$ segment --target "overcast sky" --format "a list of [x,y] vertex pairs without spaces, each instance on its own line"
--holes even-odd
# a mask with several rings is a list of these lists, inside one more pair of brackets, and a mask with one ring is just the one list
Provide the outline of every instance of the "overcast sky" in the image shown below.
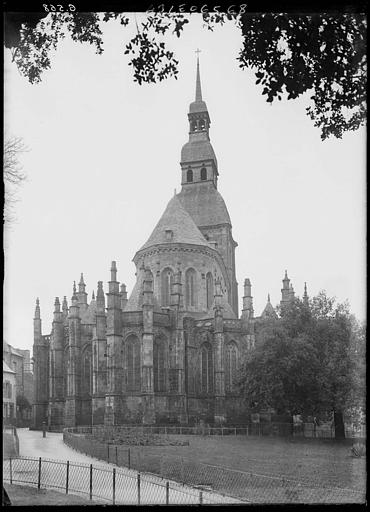
[[323,289],[340,301],[349,300],[352,312],[362,320],[365,314],[365,129],[345,134],[342,140],[321,141],[319,131],[305,113],[309,95],[293,101],[282,101],[271,105],[266,102],[252,72],[240,69],[236,60],[241,43],[240,32],[230,23],[211,32],[203,28],[199,15],[193,15],[181,38],[171,37],[168,42],[180,61],[178,80],[173,79],[154,85],[139,85],[133,82],[132,70],[124,53],[124,43],[133,32],[113,21],[104,26],[104,54],[96,55],[92,47],[65,39],[52,59],[52,69],[44,72],[41,84],[30,85],[11,62],[9,50],[5,50],[5,133],[21,136],[30,150],[21,157],[28,179],[20,191],[16,223],[5,233],[4,336],[7,342],[19,348],[32,348],[35,298],[40,298],[44,335],[50,332],[55,296],[71,298],[73,281],[83,272],[89,295],[102,279],[106,292],[111,260],[117,260],[118,280],[126,284],[130,294],[135,281],[134,255],[147,239],[176,189],[180,190],[180,151],[188,136],[187,111],[195,93],[196,47],[201,48],[200,61],[203,97],[207,104],[211,119],[210,137],[219,163],[218,189],[224,198],[232,220],[234,238],[238,243],[236,259],[240,306],[245,278],[250,277],[256,315],[261,314],[269,292],[274,306],[280,301],[283,275],[286,268],[297,294],[302,295],[305,280],[311,297]]

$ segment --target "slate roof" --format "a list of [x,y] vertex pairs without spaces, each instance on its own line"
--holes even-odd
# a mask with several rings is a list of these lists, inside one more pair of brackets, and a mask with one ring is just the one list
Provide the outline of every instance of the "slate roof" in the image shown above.
[[5,362],[3,359],[3,372],[7,373],[11,373],[15,374],[15,372],[9,368],[9,367]]
[[206,104],[203,100],[199,100],[191,103],[189,107],[189,113],[208,112]]
[[211,144],[208,140],[201,139],[197,140],[192,140],[188,142],[182,147],[181,154],[181,163],[190,163],[208,160],[214,160],[217,167],[217,159],[215,153]]
[[87,309],[81,316],[81,323],[86,324],[95,324],[96,303],[96,301],[94,298],[90,303]]
[[[184,208],[179,200],[179,195],[175,195],[170,201],[160,219],[146,243],[141,247],[140,251],[149,247],[161,244],[167,244],[180,243],[204,246],[212,248],[198,228],[189,214]],[[166,230],[172,231],[172,239],[167,238]]]
[[[130,311],[138,311],[142,310],[143,298],[143,282],[144,276],[141,274],[138,276],[135,284],[128,301],[124,310],[125,312]],[[154,311],[158,312],[162,312],[161,308],[153,293],[153,299]]]
[[[224,318],[227,319],[236,319],[236,316],[231,306],[228,302],[224,296],[222,296],[221,299],[222,313]],[[213,305],[209,308],[208,312],[199,318],[200,320],[208,318],[213,317],[214,313],[215,300],[212,304]]]
[[12,354],[23,358],[25,356],[21,353],[16,349],[12,346],[6,342],[4,340],[3,345],[3,350]]
[[197,226],[205,226],[221,224],[231,224],[231,222],[224,200],[213,184],[214,183],[206,182],[202,183],[200,182],[182,188],[181,192],[177,196],[182,205],[190,215]]
[[277,314],[274,308],[270,302],[268,301],[261,315],[261,318],[272,317],[277,317]]

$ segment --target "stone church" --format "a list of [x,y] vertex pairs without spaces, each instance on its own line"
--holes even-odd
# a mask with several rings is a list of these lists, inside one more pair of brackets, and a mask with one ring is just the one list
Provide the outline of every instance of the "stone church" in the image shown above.
[[[42,335],[39,301],[37,299],[34,322],[34,348],[35,400],[33,407],[33,426],[38,429],[44,421],[52,428],[58,429],[62,426],[172,423],[191,424],[200,420],[214,424],[247,422],[244,402],[235,385],[235,377],[246,353],[255,346],[255,321],[250,280],[244,280],[243,308],[239,318],[235,258],[236,242],[233,237],[231,220],[225,203],[217,188],[219,174],[216,156],[210,141],[210,116],[202,95],[198,60],[197,64],[195,101],[189,107],[189,139],[181,150],[181,191],[171,199],[149,238],[134,256],[137,279],[131,294],[127,299],[126,285],[118,283],[116,262],[112,261],[107,292],[103,288],[103,282],[99,280],[96,294],[89,303],[82,274],[77,289],[75,284],[69,307],[65,296],[62,305],[56,297],[51,334]],[[286,274],[282,291],[282,304],[291,301],[295,293]],[[261,318],[276,314],[269,299]]]

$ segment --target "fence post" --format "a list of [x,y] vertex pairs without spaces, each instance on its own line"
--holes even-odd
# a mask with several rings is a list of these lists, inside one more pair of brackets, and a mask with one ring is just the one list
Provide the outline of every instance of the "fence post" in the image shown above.
[[166,505],[169,505],[169,483],[167,480],[166,485]]
[[113,505],[115,505],[115,500],[116,484],[116,468],[113,468]]
[[67,461],[66,474],[66,494],[68,494],[69,478],[69,461]]
[[38,477],[38,489],[40,489],[41,481],[41,468],[42,460],[40,456],[39,460]]
[[107,460],[109,464],[109,441],[107,444]]
[[11,456],[9,460],[10,464],[10,484],[12,484],[13,483],[12,478],[12,460]]
[[118,449],[117,444],[115,448],[116,456],[116,464],[118,467]]
[[91,463],[90,466],[90,483],[89,488],[90,500],[92,500],[92,485],[93,481],[92,477],[93,473],[93,467]]
[[236,436],[237,435],[236,432],[236,427],[234,430],[234,435]]
[[140,501],[141,497],[140,493],[141,483],[141,478],[140,473],[138,473],[137,478],[137,485],[138,501],[138,505],[140,505]]
[[199,504],[202,505],[203,505],[203,493],[204,492],[200,491],[199,496]]
[[185,459],[181,458],[181,482],[184,483],[184,460]]
[[131,469],[131,455],[130,448],[128,448],[128,469]]

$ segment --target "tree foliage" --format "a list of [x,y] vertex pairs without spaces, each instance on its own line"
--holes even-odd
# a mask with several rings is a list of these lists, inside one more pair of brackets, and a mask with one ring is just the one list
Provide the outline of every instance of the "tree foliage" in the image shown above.
[[[320,130],[322,140],[332,136],[341,138],[345,131],[358,129],[366,121],[366,16],[357,14],[313,15],[203,13],[204,27],[210,30],[229,21],[236,24],[242,35],[242,46],[238,58],[240,68],[253,68],[257,80],[267,101],[272,102],[276,99],[294,99],[305,93],[311,94],[306,112]],[[136,34],[126,42],[124,53],[129,56],[134,78],[138,83],[154,83],[170,77],[178,77],[178,62],[173,51],[167,49],[168,42],[163,36],[170,34],[180,37],[191,15],[178,13],[148,12],[144,21],[139,22],[121,13],[87,13],[71,12],[31,13],[10,13],[6,16],[4,45],[12,50],[12,57],[20,72],[32,83],[40,82],[43,71],[51,66],[50,56],[51,50],[56,50],[59,42],[68,32],[74,41],[91,44],[99,55],[103,52],[102,24],[112,20],[119,20],[123,27],[135,22]]]
[[332,135],[341,138],[344,131],[355,130],[364,123],[366,113],[366,18],[360,15],[298,15],[268,14],[270,15],[244,16],[241,21],[243,37],[243,47],[239,56],[241,67],[256,67],[257,84],[264,85],[262,94],[267,96],[267,101],[271,102],[277,97],[280,101],[283,96],[293,100],[309,90],[313,104],[307,107],[307,113],[322,132],[322,140]]
[[281,317],[261,322],[257,330],[256,348],[248,357],[241,373],[240,386],[249,404],[257,404],[259,408],[273,407],[279,414],[298,414],[318,416],[331,411],[335,416],[336,437],[344,437],[343,413],[346,408],[364,399],[364,379],[357,374],[364,362],[358,351],[358,346],[364,342],[359,339],[361,331],[355,319],[349,312],[347,304],[336,304],[334,299],[322,292],[307,304],[297,299],[289,306],[280,311]]

